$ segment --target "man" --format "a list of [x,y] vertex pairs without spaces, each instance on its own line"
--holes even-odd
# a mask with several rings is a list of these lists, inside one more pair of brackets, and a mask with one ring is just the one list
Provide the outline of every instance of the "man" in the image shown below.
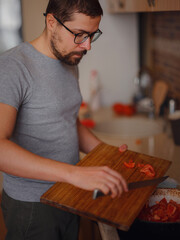
[[95,41],[101,34],[99,28],[102,12],[98,0],[50,0],[45,14],[46,20],[46,27],[42,34],[36,39],[29,43],[25,42],[1,55],[0,60],[0,147],[0,170],[4,172],[4,178],[2,202],[2,206],[7,232],[6,240],[16,240],[26,239],[30,240],[63,239],[70,240],[77,239],[78,231],[78,217],[74,215],[40,203],[40,196],[55,182],[66,182],[87,190],[99,189],[106,194],[110,191],[112,197],[119,197],[123,191],[127,191],[127,184],[120,174],[107,167],[79,167],[74,165],[79,161],[79,150],[88,153],[101,142],[87,129],[81,125],[77,117],[81,99],[77,78],[77,65],[85,53],[91,49],[91,42]]

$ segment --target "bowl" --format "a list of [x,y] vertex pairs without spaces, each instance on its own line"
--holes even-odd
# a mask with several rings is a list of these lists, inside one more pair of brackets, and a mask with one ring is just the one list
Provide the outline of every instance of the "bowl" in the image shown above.
[[[157,240],[164,239],[162,240],[169,239],[180,239],[180,222],[161,222],[147,221],[143,220],[138,217],[137,218],[132,225],[128,232],[118,231],[120,238],[124,240],[128,239],[129,240],[136,238],[139,240],[144,239],[148,240],[152,239],[154,240],[159,239]],[[175,188],[158,188],[152,195],[149,199],[149,206],[151,206],[155,204],[164,198],[166,198],[167,202],[171,200],[175,201],[176,203],[180,204],[180,190]]]

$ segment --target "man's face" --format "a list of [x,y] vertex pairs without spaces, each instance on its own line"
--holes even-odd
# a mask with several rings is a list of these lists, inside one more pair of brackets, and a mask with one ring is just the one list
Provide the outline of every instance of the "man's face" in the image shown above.
[[[74,35],[56,21],[54,30],[53,31],[51,35],[50,44],[51,50],[54,56],[65,63],[71,65],[77,65],[85,54],[91,49],[91,45],[90,38],[89,38],[84,42],[80,44],[78,44],[74,43]],[[100,16],[93,18],[85,15],[81,13],[75,13],[72,21],[68,21],[64,23],[66,27],[67,27],[75,34],[87,32],[85,33],[91,33],[97,31],[99,27],[100,19],[101,21],[101,16]]]

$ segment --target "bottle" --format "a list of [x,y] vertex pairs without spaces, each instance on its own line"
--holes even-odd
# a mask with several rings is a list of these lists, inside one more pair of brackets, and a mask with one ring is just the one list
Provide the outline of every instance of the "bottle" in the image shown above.
[[169,114],[173,114],[175,112],[176,108],[176,104],[175,99],[170,99],[169,102]]
[[92,111],[96,111],[101,107],[100,90],[101,88],[99,76],[97,71],[96,70],[92,70],[90,74],[90,103],[89,101],[90,108]]

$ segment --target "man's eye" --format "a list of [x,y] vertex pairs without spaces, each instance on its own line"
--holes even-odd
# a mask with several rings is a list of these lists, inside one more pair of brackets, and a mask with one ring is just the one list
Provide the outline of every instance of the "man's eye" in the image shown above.
[[80,37],[87,35],[84,33],[78,33],[77,36]]

